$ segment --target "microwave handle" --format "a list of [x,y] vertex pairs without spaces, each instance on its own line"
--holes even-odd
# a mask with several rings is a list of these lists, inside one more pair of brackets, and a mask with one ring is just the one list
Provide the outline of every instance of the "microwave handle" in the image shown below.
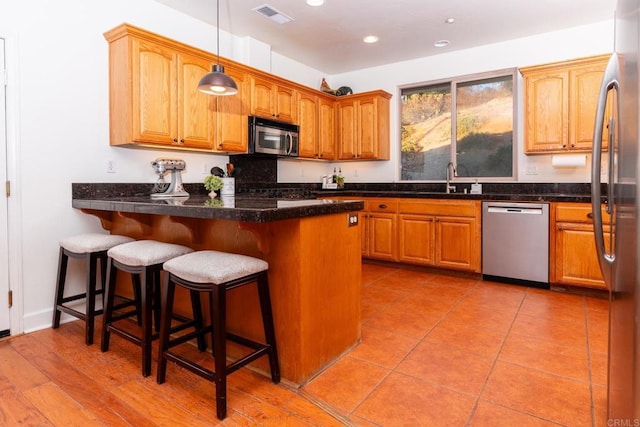
[[287,132],[286,135],[287,139],[288,137],[289,145],[286,151],[286,155],[290,155],[293,149],[293,137],[291,133],[292,132]]

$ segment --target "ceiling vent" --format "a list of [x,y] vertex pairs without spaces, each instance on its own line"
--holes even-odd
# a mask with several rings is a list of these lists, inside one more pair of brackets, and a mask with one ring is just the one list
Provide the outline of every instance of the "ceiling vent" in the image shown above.
[[258,13],[279,24],[282,24],[290,22],[293,20],[292,18],[279,11],[272,6],[265,4],[252,9]]

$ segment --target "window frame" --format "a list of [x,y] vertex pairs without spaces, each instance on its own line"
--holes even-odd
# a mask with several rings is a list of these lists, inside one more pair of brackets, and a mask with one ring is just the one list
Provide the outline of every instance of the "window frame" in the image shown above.
[[508,177],[456,177],[455,182],[474,182],[478,181],[489,182],[512,182],[517,181],[518,173],[518,156],[520,135],[519,131],[520,119],[518,114],[520,110],[519,105],[521,86],[520,74],[517,66],[508,68],[441,79],[403,85],[398,86],[398,128],[397,132],[398,138],[398,160],[396,174],[398,182],[407,183],[439,183],[445,181],[441,179],[427,180],[412,180],[402,179],[402,94],[403,90],[449,84],[451,92],[451,147],[450,158],[457,167],[457,120],[452,119],[457,116],[457,88],[458,84],[477,82],[494,78],[505,77],[511,75],[512,79],[513,114],[512,161],[512,175]]

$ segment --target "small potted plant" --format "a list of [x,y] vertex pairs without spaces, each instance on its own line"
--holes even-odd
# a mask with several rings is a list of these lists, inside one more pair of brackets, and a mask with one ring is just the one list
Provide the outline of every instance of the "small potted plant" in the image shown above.
[[223,182],[221,178],[217,176],[213,175],[207,175],[204,180],[204,185],[207,190],[209,190],[209,196],[212,198],[216,198],[223,186]]

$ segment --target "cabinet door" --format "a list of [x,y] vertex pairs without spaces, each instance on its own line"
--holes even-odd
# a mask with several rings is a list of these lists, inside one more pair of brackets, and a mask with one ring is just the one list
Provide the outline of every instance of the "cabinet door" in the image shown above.
[[296,91],[288,87],[277,85],[274,88],[275,97],[274,95],[275,104],[273,112],[277,120],[293,123],[296,121]]
[[[555,260],[556,278],[558,283],[606,289],[606,285],[604,281],[600,270],[594,243],[594,237],[593,226],[589,224],[565,223],[556,223],[556,256]],[[605,244],[608,248],[611,241],[609,237],[609,228],[605,226]]]
[[398,257],[399,261],[427,265],[433,265],[435,261],[434,256],[435,230],[434,223],[434,217],[425,215],[411,215],[401,214],[398,216],[399,228],[399,242]]
[[[580,67],[570,72],[570,77],[572,83],[569,96],[570,102],[570,122],[571,126],[570,139],[570,149],[591,150],[592,146],[597,101],[606,63],[602,63],[588,66]],[[602,138],[603,148],[607,149],[608,143],[608,138]]]
[[358,150],[356,156],[360,159],[376,159],[378,152],[377,103],[377,99],[373,97],[359,100],[358,107],[359,132],[358,135]]
[[358,131],[358,126],[357,101],[354,100],[346,102],[341,100],[338,104],[338,158],[342,160],[352,160],[357,157]]
[[203,93],[197,90],[198,84],[201,78],[211,71],[211,61],[193,55],[181,54],[178,57],[178,79],[179,89],[178,98],[179,124],[178,145],[190,148],[212,149],[214,145],[215,133],[215,101],[212,96]]
[[335,159],[335,150],[336,140],[335,136],[336,132],[336,121],[335,102],[322,98],[321,97],[319,105],[319,145],[318,150],[319,154],[319,158],[326,160],[331,160]]
[[248,120],[247,116],[249,108],[247,99],[249,84],[249,77],[243,72],[229,67],[225,67],[225,73],[231,77],[236,83],[238,87],[238,94],[230,96],[219,96],[215,98],[217,112],[216,119],[216,149],[221,151],[232,152],[247,152],[248,148]]
[[177,84],[176,71],[177,55],[173,50],[150,42],[134,39],[132,43],[132,138],[134,142],[167,145],[178,144],[177,91]]
[[319,153],[318,145],[319,131],[318,127],[319,123],[318,98],[316,95],[300,92],[298,94],[298,124],[300,128],[299,141],[299,157],[308,158],[319,158]]
[[479,262],[474,255],[478,252],[475,250],[476,220],[473,218],[451,217],[436,217],[435,228],[436,226],[436,255],[435,264],[436,266],[469,271],[479,271]]
[[251,83],[251,113],[255,115],[266,117],[273,118],[274,103],[273,98],[273,85],[271,81],[252,76]]
[[568,99],[569,93],[569,75],[568,71],[534,73],[525,77],[525,148],[526,152],[540,152],[566,150],[568,142],[568,131],[569,109]]
[[388,260],[392,261],[396,260],[396,214],[370,213],[368,218],[369,246],[369,257],[374,258]]

